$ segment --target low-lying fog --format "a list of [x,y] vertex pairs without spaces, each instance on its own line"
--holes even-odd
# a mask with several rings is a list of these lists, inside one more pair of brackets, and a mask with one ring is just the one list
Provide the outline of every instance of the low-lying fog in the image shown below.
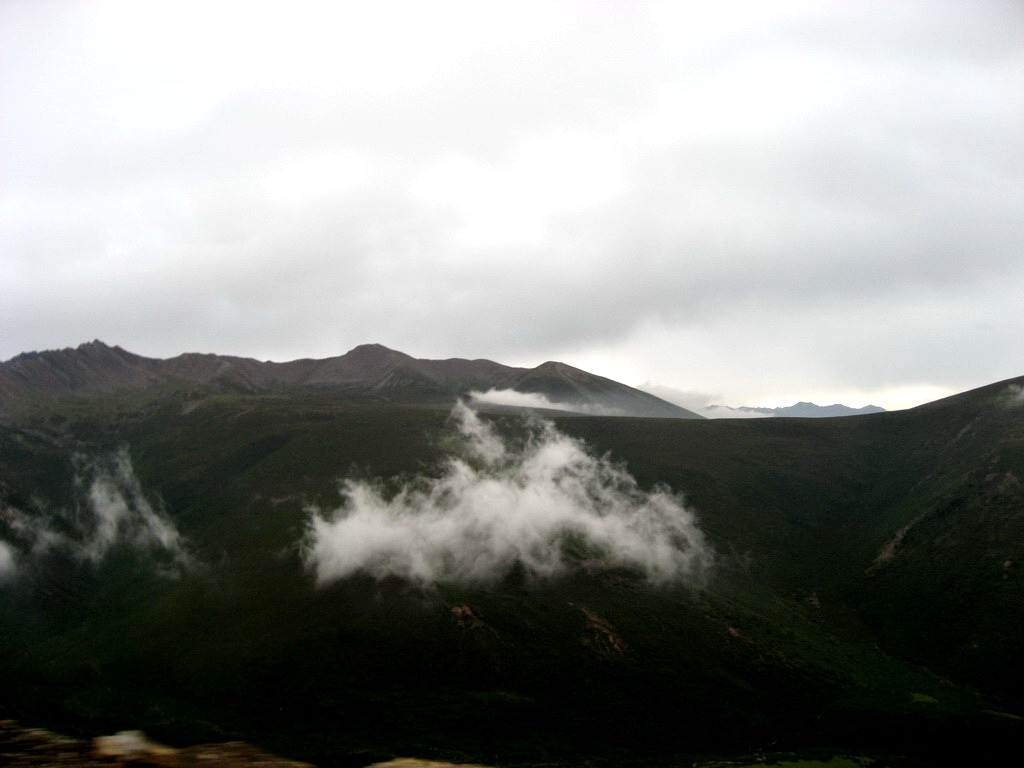
[[693,515],[680,497],[664,487],[645,492],[625,469],[609,459],[589,454],[583,443],[558,431],[550,422],[534,420],[522,444],[503,438],[470,408],[460,402],[451,414],[462,440],[438,477],[417,477],[390,494],[373,482],[349,479],[343,482],[341,505],[333,510],[312,509],[306,560],[321,584],[361,572],[377,577],[396,576],[426,585],[447,582],[494,583],[519,565],[530,578],[551,577],[588,562],[639,568],[652,583],[698,579],[710,565],[713,556]]

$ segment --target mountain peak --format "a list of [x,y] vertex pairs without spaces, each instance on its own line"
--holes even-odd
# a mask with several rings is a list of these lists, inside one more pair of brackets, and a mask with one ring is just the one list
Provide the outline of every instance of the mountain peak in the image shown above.
[[390,353],[396,351],[378,343],[367,343],[358,345],[347,352],[346,354],[377,352]]
[[356,346],[340,357],[334,359],[342,360],[360,365],[391,365],[414,359],[403,352],[391,349],[381,344],[374,343]]
[[77,350],[84,351],[84,350],[101,349],[111,349],[115,348],[98,339],[94,339],[91,341],[85,342],[78,345]]
[[535,367],[532,371],[544,373],[552,372],[557,373],[565,373],[579,371],[579,369],[562,362],[549,360]]
[[88,357],[108,356],[112,355],[117,356],[121,356],[138,357],[138,356],[128,352],[119,346],[115,345],[111,346],[98,339],[92,340],[81,344],[73,350],[66,350],[69,352],[74,352],[82,354]]
[[800,401],[790,406],[780,407],[768,407],[746,406],[734,407],[718,404],[708,406],[708,410],[718,416],[732,414],[757,414],[768,416],[809,418],[851,416],[882,412],[886,409],[871,405],[860,408],[854,408],[841,404],[834,404],[826,406],[820,406],[812,402]]

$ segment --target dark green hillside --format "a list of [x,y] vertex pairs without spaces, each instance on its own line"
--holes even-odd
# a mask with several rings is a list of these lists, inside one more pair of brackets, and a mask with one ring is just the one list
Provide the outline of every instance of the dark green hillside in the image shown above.
[[[301,557],[312,505],[336,506],[340,477],[376,478],[392,489],[413,476],[436,476],[458,444],[447,409],[394,405],[373,396],[331,392],[227,394],[218,385],[39,405],[28,418],[0,429],[0,537],[17,551],[16,570],[0,583],[0,708],[16,716],[82,731],[141,728],[173,743],[244,737],[286,754],[330,764],[365,764],[374,756],[410,754],[499,763],[682,765],[761,752],[889,756],[887,764],[923,765],[971,756],[972,744],[1020,741],[1020,673],[1020,583],[1024,410],[1007,405],[1006,382],[912,411],[840,419],[700,420],[558,417],[558,427],[626,464],[643,489],[662,482],[685,494],[718,557],[710,580],[653,587],[634,569],[598,567],[585,547],[570,551],[581,565],[560,578],[536,582],[515,568],[495,585],[418,588],[394,578],[379,581],[358,575],[317,588]],[[107,456],[125,447],[146,498],[186,539],[190,566],[163,551],[115,542],[101,559],[86,562],[59,548],[40,552],[26,520],[71,537],[75,517],[61,518],[57,510],[86,510],[90,488],[82,456]],[[490,418],[514,443],[529,432],[507,409]]]
[[643,483],[664,482],[684,492],[721,551],[749,564],[755,575],[791,592],[820,590],[859,570],[884,539],[863,541],[863,529],[871,525],[883,491],[873,479],[878,467],[885,463],[888,446],[877,441],[887,425],[875,421],[877,416],[839,419],[763,419],[693,422],[678,426],[663,420],[563,418],[561,428],[626,461],[631,472]]
[[1018,619],[1024,599],[1019,565],[1024,555],[1024,409],[1009,396],[1023,381],[1017,378],[907,411],[843,419],[734,420],[676,425],[658,421],[564,419],[563,428],[625,459],[636,476],[648,482],[659,480],[685,490],[709,534],[744,566],[794,596],[808,597],[863,621],[887,649],[1020,702],[1024,693],[1023,668],[1016,657],[1024,646],[1024,627]]

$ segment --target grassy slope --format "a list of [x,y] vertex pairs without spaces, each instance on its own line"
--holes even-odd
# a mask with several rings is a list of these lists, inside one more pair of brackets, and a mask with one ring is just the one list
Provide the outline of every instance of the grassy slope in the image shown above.
[[754,572],[793,597],[808,597],[861,623],[888,650],[1021,704],[1024,694],[1024,669],[1018,659],[1024,644],[1024,627],[1017,619],[1024,597],[1024,581],[1019,565],[1024,558],[1024,408],[1008,406],[1007,381],[911,411],[843,419],[813,420],[757,420],[687,424],[681,429],[662,422],[565,420],[562,427],[625,459],[636,476],[651,482],[659,479],[685,491],[719,546],[749,557]]
[[[665,482],[687,493],[724,560],[719,578],[705,591],[650,591],[626,573],[583,577],[540,589],[512,581],[499,590],[446,590],[428,597],[360,580],[315,591],[292,548],[303,527],[305,503],[334,501],[336,478],[351,471],[393,478],[436,466],[446,413],[324,396],[315,400],[221,395],[186,403],[179,397],[145,403],[80,404],[71,414],[39,414],[39,425],[59,429],[67,446],[128,444],[145,488],[160,495],[210,567],[201,574],[175,583],[144,578],[128,553],[94,573],[56,563],[29,588],[4,591],[2,620],[18,629],[4,639],[5,675],[21,708],[77,722],[148,728],[174,741],[242,734],[288,753],[318,758],[366,749],[491,760],[564,760],[590,754],[621,762],[643,742],[646,754],[710,754],[766,747],[851,746],[892,753],[947,748],[943,734],[1005,737],[1018,723],[982,713],[996,705],[879,652],[837,620],[837,610],[856,610],[896,651],[913,658],[920,651],[886,627],[920,628],[939,617],[918,612],[896,622],[905,603],[942,601],[914,570],[921,559],[909,545],[885,568],[863,575],[882,545],[995,454],[1013,471],[1017,433],[988,418],[985,406],[844,419],[723,422],[563,418],[559,426],[626,461],[641,483]],[[3,432],[0,449],[11,504],[43,488],[60,504],[69,493],[59,446],[36,436]],[[612,626],[627,650],[610,653],[583,608]],[[1008,650],[1021,647],[1004,620],[985,614]],[[450,609],[470,604],[481,625],[460,623]],[[947,672],[949,657],[920,656]],[[956,452],[948,450],[957,433],[970,436]],[[806,604],[811,593],[821,593],[823,611]],[[952,670],[977,682],[977,667]]]

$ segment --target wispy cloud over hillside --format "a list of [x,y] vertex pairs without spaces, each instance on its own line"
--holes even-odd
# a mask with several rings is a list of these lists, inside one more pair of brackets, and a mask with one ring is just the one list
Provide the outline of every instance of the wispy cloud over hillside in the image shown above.
[[520,566],[533,579],[553,577],[580,566],[623,566],[638,569],[654,584],[699,579],[711,565],[712,555],[694,516],[678,495],[663,487],[645,492],[625,469],[606,457],[594,457],[581,442],[565,435],[548,422],[535,421],[522,444],[504,438],[470,408],[460,403],[452,413],[461,441],[439,476],[415,478],[390,495],[377,484],[350,479],[343,482],[341,506],[333,510],[312,509],[306,560],[321,584],[362,572],[378,578],[396,576],[423,585],[451,582],[492,583]]
[[116,547],[126,547],[136,551],[159,555],[163,564],[170,563],[175,570],[190,567],[193,562],[187,551],[185,540],[162,508],[147,497],[136,475],[127,451],[123,450],[103,457],[76,456],[75,488],[77,500],[73,507],[29,512],[8,507],[4,510],[11,541],[0,541],[0,575],[14,573],[19,567],[19,561],[40,557],[56,551],[65,553],[82,563],[100,564]]
[[1008,386],[1004,394],[1005,403],[1010,407],[1019,407],[1024,406],[1024,386],[1017,384],[1013,384]]
[[469,393],[469,398],[473,403],[530,408],[554,410],[605,416],[617,416],[626,415],[624,411],[595,405],[567,403],[553,401],[544,395],[539,393],[520,392],[512,389],[492,389],[485,391],[474,391]]
[[15,561],[15,553],[13,548],[4,541],[0,540],[0,583],[14,574],[16,568]]

